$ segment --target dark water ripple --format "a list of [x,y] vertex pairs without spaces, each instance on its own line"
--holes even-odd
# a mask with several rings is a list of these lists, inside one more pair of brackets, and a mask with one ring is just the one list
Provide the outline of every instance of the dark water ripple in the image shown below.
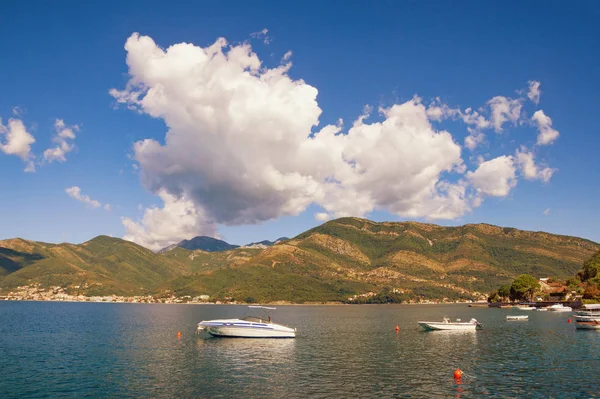
[[[0,398],[142,398],[337,398],[341,397],[374,398],[396,397],[409,398],[437,397],[468,398],[577,398],[600,397],[600,333],[593,331],[576,331],[573,324],[567,324],[568,314],[529,312],[529,322],[505,322],[505,315],[519,313],[511,310],[467,308],[463,305],[429,306],[282,306],[275,312],[276,320],[299,328],[296,340],[227,339],[201,338],[192,333],[198,320],[240,316],[246,308],[234,306],[155,305],[0,302]],[[476,332],[421,332],[415,322],[422,319],[439,320],[444,315],[465,320],[475,317],[484,324],[484,329]],[[459,367],[465,372],[461,385],[454,382],[452,372]],[[399,325],[400,331],[395,334],[394,325]],[[184,334],[177,340],[177,330]]]

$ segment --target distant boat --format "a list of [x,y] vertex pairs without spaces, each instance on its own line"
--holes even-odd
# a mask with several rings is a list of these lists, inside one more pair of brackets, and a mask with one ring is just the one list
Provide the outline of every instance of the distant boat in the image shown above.
[[524,321],[528,320],[529,315],[507,315],[506,318],[507,321]]
[[519,305],[521,306],[516,306],[516,309],[520,310],[524,310],[531,311],[536,309],[535,307],[526,305]]
[[539,307],[535,309],[535,311],[542,312],[544,312],[548,310],[546,307]]
[[458,318],[455,322],[451,322],[448,317],[444,317],[442,322],[419,321],[418,324],[422,327],[427,331],[444,330],[473,330],[480,329],[484,326],[473,318],[468,322],[462,322]]
[[588,304],[583,306],[581,310],[575,312],[574,317],[576,322],[583,322],[600,321],[600,305],[596,304]]
[[561,312],[571,312],[572,310],[572,308],[567,306],[565,306],[561,303],[557,303],[559,304],[555,304],[548,307],[547,308],[548,311]]
[[217,337],[258,338],[295,338],[296,329],[282,325],[273,323],[270,314],[266,311],[277,309],[272,307],[258,306],[253,305],[248,307],[252,309],[263,309],[265,316],[244,315],[241,319],[221,319],[198,322],[197,328],[197,332],[207,331],[210,335]]
[[600,330],[600,321],[596,320],[591,320],[589,321],[578,321],[576,324],[576,328],[579,329],[589,329]]

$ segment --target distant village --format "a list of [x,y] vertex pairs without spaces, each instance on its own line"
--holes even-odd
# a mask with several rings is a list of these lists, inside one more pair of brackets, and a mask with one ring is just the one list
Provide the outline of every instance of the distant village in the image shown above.
[[[156,297],[151,295],[139,296],[121,296],[117,295],[97,296],[75,295],[67,293],[65,288],[58,286],[44,288],[37,284],[17,287],[17,289],[6,294],[0,293],[0,300],[25,301],[55,301],[78,302],[104,302],[129,303],[209,303],[210,296],[206,295],[177,297],[173,295],[166,297]],[[79,286],[75,286],[74,289],[79,289]],[[215,301],[216,304],[220,304],[220,301]]]
[[[69,294],[65,288],[57,286],[47,288],[41,287],[39,283],[23,286],[19,286],[16,290],[5,293],[0,292],[0,300],[17,301],[55,301],[78,302],[102,302],[125,303],[154,303],[177,304],[200,304],[204,303],[221,304],[236,304],[240,302],[234,300],[224,301],[215,300],[211,301],[210,295],[188,296],[163,295],[159,296],[148,295],[138,296],[121,296],[117,295],[95,296],[89,296],[81,294]],[[562,281],[555,281],[549,278],[542,278],[538,279],[540,286],[540,291],[535,299],[537,301],[560,301],[581,300],[581,294],[570,290]],[[460,288],[461,294],[469,295],[474,299],[455,299],[451,298],[431,299],[419,298],[405,299],[401,303],[428,304],[453,303],[467,303],[482,302],[486,300],[486,295],[478,292],[469,292]],[[346,303],[365,303],[382,293],[367,292],[348,297]],[[401,295],[407,293],[403,290],[393,288],[392,293]],[[78,290],[85,287],[75,286],[70,288]],[[452,285],[443,285],[447,288],[457,288]]]

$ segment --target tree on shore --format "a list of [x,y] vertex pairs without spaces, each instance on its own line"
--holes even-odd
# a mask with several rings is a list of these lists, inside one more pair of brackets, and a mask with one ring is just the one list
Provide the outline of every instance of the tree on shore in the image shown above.
[[499,287],[498,292],[499,297],[504,301],[510,298],[511,286],[512,285],[506,284]]
[[534,295],[536,291],[540,289],[540,285],[537,280],[533,276],[526,274],[522,274],[515,279],[510,287],[510,298],[513,300],[532,300]]

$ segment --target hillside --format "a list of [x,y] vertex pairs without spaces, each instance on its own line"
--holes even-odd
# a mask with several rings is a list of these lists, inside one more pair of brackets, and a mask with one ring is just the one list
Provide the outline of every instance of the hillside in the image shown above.
[[580,268],[583,261],[600,248],[596,243],[583,239],[540,232],[532,232],[483,224],[448,227],[412,222],[390,222],[378,223],[356,218],[343,218],[323,224],[281,244],[265,249],[244,263],[229,264],[228,267],[178,279],[173,285],[176,292],[187,293],[205,292],[219,297],[252,298],[261,301],[289,300],[293,301],[319,294],[321,300],[329,300],[367,291],[379,291],[385,288],[397,289],[407,297],[442,298],[469,298],[473,292],[485,293],[525,272],[539,277],[548,276],[564,278],[572,275]]
[[353,295],[393,290],[404,298],[473,298],[513,279],[520,274],[527,273],[539,277],[567,278],[575,274],[584,262],[600,249],[600,245],[585,239],[479,224],[451,227],[412,222],[390,222],[378,223],[356,218],[344,218],[328,222],[290,239],[265,248],[242,247],[216,252],[193,250],[178,247],[160,255],[127,241],[101,236],[80,245],[39,243],[19,239],[0,241],[0,286],[5,289],[34,282],[50,285],[89,287],[84,291],[88,294],[99,292],[131,295],[141,293],[188,295],[207,294],[214,298],[264,302],[281,301],[299,302],[344,300]]
[[0,287],[7,289],[38,282],[43,286],[57,286],[70,287],[74,290],[78,290],[89,295],[114,293],[121,295],[134,295],[152,292],[158,284],[190,272],[186,265],[160,256],[145,248],[131,242],[105,236],[100,236],[79,245],[65,243],[61,244],[50,244],[19,239],[15,239],[0,241]]

